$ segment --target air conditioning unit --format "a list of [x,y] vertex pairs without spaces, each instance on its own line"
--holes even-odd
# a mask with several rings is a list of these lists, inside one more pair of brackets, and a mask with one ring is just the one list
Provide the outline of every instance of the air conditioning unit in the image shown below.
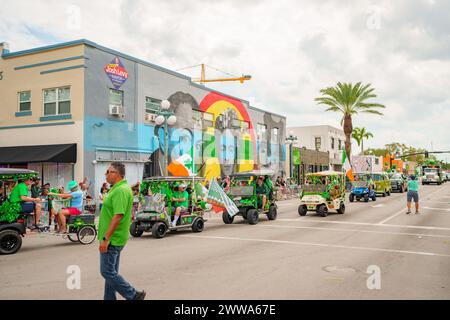
[[125,117],[124,110],[123,106],[111,105],[109,107],[109,114],[115,116],[122,117],[123,119],[124,115]]
[[155,122],[155,120],[158,115],[156,114],[150,113],[146,113],[145,116],[145,121],[150,122]]

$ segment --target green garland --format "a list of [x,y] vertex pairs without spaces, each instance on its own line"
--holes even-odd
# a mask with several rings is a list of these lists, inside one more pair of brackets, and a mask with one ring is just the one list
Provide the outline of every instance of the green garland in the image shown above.
[[0,221],[5,221],[9,223],[16,221],[18,219],[19,215],[22,210],[20,204],[21,203],[12,203],[8,201],[4,201],[0,207]]
[[20,174],[1,174],[0,176],[0,180],[8,180],[13,179],[14,181],[31,179],[37,177],[37,173],[24,173]]

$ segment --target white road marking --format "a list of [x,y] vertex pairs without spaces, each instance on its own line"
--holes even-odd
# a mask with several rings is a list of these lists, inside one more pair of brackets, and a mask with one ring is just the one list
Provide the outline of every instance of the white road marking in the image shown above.
[[[427,234],[411,233],[395,232],[375,231],[371,230],[349,229],[339,229],[335,228],[317,227],[295,226],[277,225],[271,224],[267,224],[259,224],[254,227],[265,227],[295,229],[311,229],[315,230],[334,231],[342,232],[371,233],[382,234],[401,235],[427,237],[446,238],[450,238],[450,235],[433,235]],[[229,226],[243,226],[240,224],[232,224]],[[210,224],[215,224],[219,225],[222,223],[214,223],[214,222]]]
[[445,230],[449,232],[450,228],[439,227],[427,226],[404,225],[383,224],[375,223],[350,222],[340,221],[331,221],[309,220],[307,221],[303,220],[302,222],[301,218],[296,218],[298,219],[277,219],[277,221],[295,221],[299,222],[316,223],[333,223],[338,224],[359,225],[373,226],[380,227],[386,227],[407,228],[419,229],[438,230]]
[[378,204],[370,207],[377,208],[382,207],[385,205],[383,204]]
[[245,241],[260,242],[282,244],[286,244],[308,246],[313,246],[333,248],[348,249],[360,250],[373,251],[394,253],[413,254],[417,255],[434,256],[445,257],[450,258],[450,255],[434,253],[417,251],[411,251],[390,249],[378,248],[363,247],[347,246],[339,245],[325,244],[305,242],[300,242],[281,240],[258,239],[254,238],[223,237],[221,236],[211,236],[189,235],[180,235],[180,237],[190,238],[209,239],[226,240]]

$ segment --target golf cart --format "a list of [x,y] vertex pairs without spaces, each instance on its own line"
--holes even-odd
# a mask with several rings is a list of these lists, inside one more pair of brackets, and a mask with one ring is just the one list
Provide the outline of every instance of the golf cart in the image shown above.
[[[38,176],[37,172],[24,169],[0,168],[0,188],[1,192],[0,201],[0,254],[15,254],[21,247],[23,238],[27,232],[27,228],[31,228],[34,224],[34,214],[23,214],[20,203],[10,203],[9,198],[8,189],[19,180],[31,179]],[[95,215],[87,214],[83,214],[75,216],[70,216],[67,222],[68,234],[61,234],[62,238],[67,238],[73,242],[79,242],[83,244],[90,244],[96,239]],[[41,201],[41,214],[40,221],[44,222],[44,226],[37,229],[38,232],[43,232],[54,235],[55,233],[50,232],[49,220],[48,201]]]
[[237,214],[245,219],[252,225],[257,224],[259,220],[259,214],[266,214],[269,220],[275,220],[277,217],[277,206],[275,202],[275,197],[272,190],[268,190],[266,197],[267,200],[264,208],[262,208],[262,195],[256,195],[257,181],[258,177],[261,177],[271,179],[275,173],[272,170],[263,169],[259,170],[255,170],[235,173],[230,176],[231,180],[231,186],[227,195],[235,203],[239,210],[239,212],[232,216],[226,211],[223,212],[222,219],[225,224],[231,224]]
[[369,182],[364,180],[357,180],[352,183],[352,187],[351,192],[349,196],[349,200],[350,202],[354,202],[354,200],[359,201],[364,198],[364,202],[368,202],[370,198],[372,201],[376,201],[376,193],[374,184],[371,191],[369,188]]
[[306,182],[302,187],[300,195],[301,200],[298,209],[299,216],[305,216],[308,211],[314,211],[319,215],[323,217],[327,216],[329,210],[336,210],[338,214],[345,214],[345,178],[343,172],[327,171],[312,173],[306,174],[305,181]]
[[[202,232],[206,221],[203,217],[206,207],[203,198],[201,183],[205,179],[201,177],[186,177],[167,176],[163,177],[157,177],[145,178],[140,187],[139,196],[139,203],[137,211],[132,217],[133,221],[130,227],[130,234],[134,237],[140,237],[145,232],[151,232],[154,238],[163,238],[168,231],[174,231],[191,228],[195,232]],[[175,216],[172,209],[175,209],[173,198],[173,191],[181,182],[187,186],[186,190],[189,195],[187,212],[182,212],[175,227],[171,223]]]

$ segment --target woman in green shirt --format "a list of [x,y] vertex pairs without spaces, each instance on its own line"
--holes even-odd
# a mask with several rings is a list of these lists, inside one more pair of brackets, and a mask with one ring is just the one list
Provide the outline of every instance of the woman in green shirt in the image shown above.
[[415,175],[411,175],[409,180],[408,182],[407,203],[407,210],[406,214],[412,213],[411,212],[411,203],[412,199],[414,199],[416,212],[414,213],[418,214],[419,212],[419,199],[418,190],[419,188],[417,180]]

